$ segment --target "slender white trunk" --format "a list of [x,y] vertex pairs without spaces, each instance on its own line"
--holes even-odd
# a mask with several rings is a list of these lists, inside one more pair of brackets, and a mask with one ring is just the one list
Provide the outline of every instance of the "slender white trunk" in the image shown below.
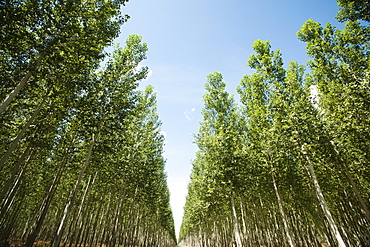
[[37,107],[30,118],[24,126],[20,132],[17,136],[1,159],[0,162],[0,171],[3,168],[7,160],[14,150],[23,136],[30,126],[40,111],[46,99],[48,98],[50,90],[43,96],[43,97],[41,101],[38,105]]
[[63,172],[65,167],[66,159],[65,157],[64,161],[58,171],[57,175],[55,176],[53,181],[47,193],[43,202],[40,207],[39,212],[39,214],[34,223],[31,233],[27,237],[25,246],[28,247],[32,247],[34,242],[36,239],[39,232],[40,231],[50,204],[58,185]]
[[[10,189],[10,187],[14,182],[14,181],[22,167],[22,165],[25,165],[24,161],[25,161],[27,155],[28,155],[30,148],[31,150],[31,145],[29,144],[26,149],[23,153],[19,159],[16,163],[13,169],[11,176],[7,181],[7,182],[2,189],[2,191],[0,195],[0,204],[1,206],[4,199],[8,193]],[[30,154],[28,159],[30,158],[33,152],[33,149]]]
[[[98,242],[100,239],[100,243],[102,246],[105,240],[104,238],[105,236],[105,230],[107,226],[107,220],[111,207],[110,209],[111,203],[111,194],[109,194],[108,203],[107,207],[103,210],[105,210],[104,214],[101,215],[100,224],[99,223],[100,229],[100,233],[101,231],[100,237],[97,238],[96,243],[95,241],[96,246],[98,246]],[[104,222],[103,220],[104,217]]]
[[16,177],[10,190],[4,194],[4,198],[2,202],[0,202],[0,223],[1,223],[10,208],[15,199],[18,189],[22,181],[22,178],[33,154],[33,150],[32,150],[24,164],[20,169],[19,173]]
[[65,207],[62,219],[60,222],[59,226],[55,235],[53,241],[51,245],[53,247],[58,247],[60,243],[62,233],[63,233],[64,226],[71,210],[73,204],[83,176],[90,159],[95,142],[95,136],[93,133],[92,140],[88,153],[88,154],[85,161],[75,185],[73,190]]
[[347,166],[345,165],[343,160],[342,160],[340,152],[337,149],[334,142],[332,141],[331,140],[332,146],[333,144],[334,149],[338,156],[339,157],[341,166],[344,170],[347,178],[350,183],[353,190],[358,201],[359,201],[362,208],[366,215],[368,220],[370,220],[370,211],[360,193],[356,183],[355,182],[350,172],[349,171]]
[[241,197],[241,201],[240,199],[241,205],[241,214],[242,218],[243,230],[243,234],[246,235],[247,233],[246,219],[245,221],[246,217],[245,213],[244,198],[242,194]]
[[[4,99],[0,106],[0,113],[2,113],[12,101],[16,96],[23,88],[26,84],[31,76],[32,76],[32,72],[30,71],[29,70],[19,83],[14,89],[8,96],[8,97]],[[36,62],[36,68],[37,68],[45,56],[45,54],[41,54],[37,61]]]
[[[91,176],[89,176],[88,182],[78,209],[77,214],[74,219],[75,223],[70,225],[67,236],[65,237],[65,241],[68,241],[68,239],[72,239],[75,238],[76,243],[79,243],[80,236],[82,232],[84,220],[84,218],[82,214],[83,210],[87,208],[85,207],[84,209],[84,203],[88,193],[90,186]],[[95,172],[95,176],[92,183],[93,184],[95,180],[97,172],[96,174]],[[77,230],[77,238],[75,237],[76,233]]]
[[116,211],[115,216],[114,226],[112,230],[110,242],[109,246],[114,247],[116,245],[117,237],[118,228],[120,216],[121,210],[123,203],[124,195],[121,199]]
[[308,167],[309,172],[313,181],[317,196],[321,205],[323,212],[328,221],[330,228],[336,239],[339,247],[346,247],[346,244],[345,244],[336,224],[330,212],[325,199],[322,192],[319,184],[312,164],[308,156],[306,154],[305,156],[307,161]]
[[285,209],[284,202],[279,189],[277,185],[274,173],[272,173],[272,176],[273,184],[278,201],[280,212],[282,216],[284,228],[285,228],[286,235],[288,239],[289,244],[291,247],[295,247],[291,233],[289,228],[288,221],[288,220]]
[[234,222],[234,230],[236,245],[238,247],[242,247],[242,244],[239,229],[238,221],[235,207],[234,198],[232,191],[231,189],[230,193],[231,203],[232,211]]

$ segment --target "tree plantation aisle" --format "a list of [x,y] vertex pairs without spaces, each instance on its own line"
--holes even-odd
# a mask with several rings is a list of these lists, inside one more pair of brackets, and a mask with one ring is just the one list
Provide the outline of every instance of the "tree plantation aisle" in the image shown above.
[[[177,240],[166,171],[165,138],[157,107],[157,94],[153,86],[139,86],[152,72],[141,63],[147,58],[148,47],[141,36],[131,34],[122,45],[113,45],[120,32],[121,26],[130,18],[122,12],[128,0],[5,0],[0,2],[0,217],[0,246],[46,246],[199,247],[315,247],[329,246],[350,247],[370,246],[370,20],[370,0],[338,0],[340,10],[336,17],[343,25],[342,29],[308,19],[297,33],[298,39],[305,43],[310,60],[306,66],[290,60],[285,66],[281,50],[274,50],[270,41],[256,40],[247,63],[252,74],[243,77],[237,89],[238,97],[228,93],[222,74],[218,72],[207,75],[203,99],[202,120],[194,137],[198,150],[193,161],[181,228]],[[189,122],[194,108],[185,115]]]
[[208,75],[205,86],[203,119],[194,140],[199,148],[193,165],[179,241],[184,246],[198,247],[225,246],[308,246],[370,246],[370,215],[369,211],[370,187],[369,163],[370,159],[370,24],[370,1],[344,1],[338,1],[341,8],[336,18],[346,23],[341,31],[328,23],[325,27],[311,19],[304,23],[297,37],[307,43],[307,52],[311,59],[308,64],[308,69],[296,62],[290,62],[288,66],[284,66],[281,51],[272,49],[269,41],[256,40],[253,45],[254,52],[248,60],[248,66],[254,70],[254,74],[244,76],[237,89],[242,104],[237,104],[233,96],[226,91],[221,73],[217,72]]

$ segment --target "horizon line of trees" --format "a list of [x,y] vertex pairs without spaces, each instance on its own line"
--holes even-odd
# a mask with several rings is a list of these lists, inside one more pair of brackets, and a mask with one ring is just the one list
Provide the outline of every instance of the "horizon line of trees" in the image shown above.
[[0,246],[35,246],[39,245],[62,246],[167,246],[176,244],[176,239],[172,211],[170,205],[163,153],[164,141],[156,106],[156,95],[151,85],[142,90],[138,90],[138,82],[148,76],[148,68],[139,65],[146,58],[147,46],[138,35],[129,35],[123,48],[117,46],[111,54],[104,53],[104,49],[109,46],[118,35],[121,26],[129,17],[120,13],[127,0],[65,0],[46,1],[20,0],[16,1],[2,1],[0,11],[1,21],[0,34],[2,42],[0,46],[0,123]]
[[328,23],[325,27],[311,19],[306,22],[297,34],[299,39],[307,43],[307,53],[311,58],[308,63],[309,71],[304,66],[292,61],[285,68],[280,50],[272,50],[269,41],[256,40],[253,45],[254,52],[248,60],[248,66],[255,70],[254,74],[244,76],[237,89],[241,105],[226,90],[221,73],[209,74],[205,86],[203,116],[195,141],[199,149],[194,160],[179,238],[181,244],[194,247],[229,246],[305,246],[309,247],[327,244],[331,246],[370,246],[370,165],[370,30],[369,24],[370,6],[368,1],[339,0],[340,11],[337,16],[338,20],[346,23],[341,31]]

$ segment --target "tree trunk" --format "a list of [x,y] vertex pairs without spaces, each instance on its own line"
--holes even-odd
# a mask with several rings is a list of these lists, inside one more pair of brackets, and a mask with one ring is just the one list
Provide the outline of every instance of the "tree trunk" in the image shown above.
[[[26,74],[15,88],[2,103],[0,106],[0,113],[2,113],[16,96],[23,88],[26,84],[29,79],[32,75],[32,71],[28,71]],[[36,69],[37,69],[43,59],[44,59],[45,55],[46,54],[42,53],[36,62]]]
[[[74,222],[74,224],[71,223],[69,231],[69,235],[67,235],[67,239],[71,239],[70,243],[72,244],[72,240],[75,239],[75,244],[78,245],[79,243],[79,239],[81,234],[81,230],[83,227],[84,217],[82,216],[82,212],[88,208],[87,206],[84,208],[85,201],[87,196],[90,189],[94,184],[97,174],[96,172],[92,182],[91,181],[91,176],[89,176],[88,182],[78,209],[76,213],[73,218]],[[76,233],[76,232],[77,230],[77,237],[75,237]]]
[[51,245],[53,247],[58,247],[60,243],[62,232],[63,234],[64,226],[65,224],[70,212],[75,199],[77,194],[78,189],[87,166],[91,157],[92,151],[95,144],[95,136],[93,133],[92,138],[92,142],[91,142],[87,157],[81,170],[73,190],[65,207],[62,219],[57,230]]
[[15,199],[15,196],[18,190],[20,185],[22,182],[22,178],[26,169],[27,165],[28,165],[33,153],[32,151],[31,153],[28,157],[24,165],[22,166],[20,171],[15,181],[14,182],[12,187],[9,191],[7,195],[5,196],[3,201],[0,207],[0,224],[2,221],[2,219],[4,219],[7,212],[11,207],[11,206]]
[[[100,203],[98,207],[97,212],[95,214],[92,229],[91,239],[89,245],[89,246],[93,246],[94,240],[97,240],[97,228],[99,220],[99,218],[100,214],[102,217],[104,214],[104,212],[102,212],[103,203]],[[101,225],[101,220],[100,223]],[[96,244],[95,246],[97,246]]]
[[275,175],[273,172],[271,175],[272,177],[274,189],[277,197],[280,211],[281,215],[282,215],[283,223],[285,229],[286,235],[288,239],[289,244],[291,247],[295,247],[294,241],[293,240],[292,235],[289,228],[288,219],[286,213],[283,199],[279,189],[276,182]]
[[43,223],[52,199],[57,188],[61,177],[65,167],[66,160],[67,160],[66,156],[65,156],[61,166],[58,171],[57,175],[55,176],[53,181],[50,187],[45,200],[42,204],[39,210],[39,212],[41,212],[40,216],[38,217],[33,228],[33,229],[29,235],[28,235],[25,246],[28,247],[32,247],[35,240],[40,230]]
[[117,234],[118,228],[118,224],[120,216],[121,209],[123,202],[123,197],[122,197],[116,211],[115,217],[114,226],[112,230],[110,242],[110,247],[114,247],[116,243]]
[[[10,240],[9,239],[12,233],[12,230],[17,221],[19,215],[23,204],[25,199],[25,193],[22,193],[21,197],[20,195],[20,200],[18,203],[14,202],[15,198],[14,197],[11,203],[12,204],[17,204],[11,212],[10,210],[6,216],[5,223],[4,220],[2,223],[4,224],[0,224],[0,241]],[[2,221],[5,218],[1,217]],[[22,185],[18,185],[18,187],[20,186]]]
[[321,205],[321,207],[325,216],[328,221],[331,230],[335,237],[339,247],[346,247],[346,244],[345,244],[336,224],[330,212],[325,199],[322,192],[315,173],[313,167],[313,166],[309,158],[306,154],[304,154],[307,161],[308,166],[308,170],[311,176],[316,192],[316,194]]
[[[23,165],[25,164],[24,162],[29,151],[31,147],[30,143],[16,163],[15,167],[13,169],[11,176],[8,180],[6,184],[4,186],[0,195],[0,204],[1,206],[4,199],[10,190],[10,186],[14,183],[14,181],[17,175],[21,169],[22,167],[22,163]],[[33,149],[30,154],[28,160],[32,155]]]
[[[91,190],[94,185],[97,174],[96,172],[95,175],[91,182],[91,179],[92,175],[89,176],[88,181],[86,187],[82,196],[81,202],[79,202],[79,206],[77,211],[75,215],[73,217],[71,221],[71,229],[75,234],[77,230],[77,237],[72,238],[68,238],[69,236],[70,235],[66,235],[65,240],[69,240],[70,242],[74,241],[75,246],[83,246],[82,244],[84,240],[84,237],[90,225],[87,223],[90,216],[89,211],[90,204],[88,200]],[[72,222],[74,221],[76,222],[73,226]]]
[[[99,223],[100,233],[101,231],[100,236],[98,236],[96,241],[95,242],[96,246],[98,246],[98,241],[100,241],[100,246],[102,246],[105,240],[104,238],[105,234],[105,230],[107,223],[107,219],[110,211],[111,201],[111,194],[109,194],[109,197],[107,201],[108,201],[108,205],[103,209],[103,213],[101,215],[100,221]],[[104,218],[104,222],[103,220]],[[107,217],[104,217],[105,216]]]
[[24,126],[20,132],[17,136],[1,159],[0,162],[0,171],[1,171],[5,164],[7,160],[14,150],[25,133],[36,117],[40,111],[45,101],[48,98],[50,91],[49,89],[45,95],[44,95],[42,99],[33,113],[31,117]]
[[246,219],[245,210],[246,212],[244,202],[244,197],[245,196],[241,195],[240,204],[241,202],[241,213],[243,228],[243,234],[246,235],[247,233]]
[[348,169],[348,167],[343,163],[345,163],[342,159],[340,153],[337,149],[335,144],[332,140],[331,143],[333,145],[334,149],[338,156],[340,160],[339,162],[344,170],[347,178],[350,183],[355,195],[361,206],[368,220],[370,221],[370,211],[362,197],[358,189],[357,185],[354,180],[351,174]]
[[234,230],[236,245],[238,247],[242,247],[242,244],[240,235],[238,221],[235,206],[234,201],[234,197],[231,188],[230,192],[230,196],[231,202],[232,212],[234,223]]

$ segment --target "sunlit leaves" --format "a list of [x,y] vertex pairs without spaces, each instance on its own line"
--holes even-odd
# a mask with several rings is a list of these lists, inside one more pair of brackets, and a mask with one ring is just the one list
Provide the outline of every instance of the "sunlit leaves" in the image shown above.
[[[243,246],[271,245],[284,246],[306,245],[313,246],[318,240],[341,246],[363,245],[368,242],[370,213],[368,202],[369,174],[365,168],[369,160],[369,71],[369,31],[367,23],[368,2],[364,1],[338,1],[342,9],[338,15],[341,20],[352,20],[345,23],[342,31],[329,24],[324,27],[313,20],[308,20],[298,33],[298,38],[307,43],[307,54],[313,58],[307,63],[310,69],[306,75],[305,66],[292,62],[284,66],[280,50],[273,51],[269,42],[257,40],[253,45],[254,52],[247,63],[254,71],[253,75],[245,75],[236,91],[240,94],[241,107],[236,107],[234,100],[229,100],[221,74],[215,73],[208,76],[204,101],[203,118],[196,139],[199,149],[193,166],[180,238],[187,245],[231,245],[238,241],[233,235],[241,225]],[[238,224],[234,224],[235,218],[230,211],[230,199],[233,194],[238,204],[236,216]]]
[[[153,88],[149,87],[142,92],[137,89],[139,81],[146,78],[149,69],[138,64],[146,58],[147,46],[137,34],[129,36],[123,48],[116,47],[103,66],[98,67],[104,56],[103,49],[118,36],[120,25],[129,17],[121,15],[121,7],[126,1],[89,1],[5,1],[1,13],[6,19],[0,30],[3,40],[11,40],[0,48],[1,55],[0,70],[3,75],[1,89],[2,101],[16,87],[21,79],[25,82],[4,109],[1,116],[4,125],[1,129],[1,145],[5,150],[17,140],[17,148],[12,151],[1,170],[2,186],[0,201],[0,241],[11,241],[16,238],[25,238],[29,247],[35,240],[54,241],[57,246],[61,238],[77,244],[85,243],[149,245],[153,244],[170,245],[176,242],[172,213],[169,203],[169,195],[164,168],[165,162],[163,151],[164,140],[160,130],[160,123],[156,110],[156,96]],[[17,133],[26,126],[22,137]]]

